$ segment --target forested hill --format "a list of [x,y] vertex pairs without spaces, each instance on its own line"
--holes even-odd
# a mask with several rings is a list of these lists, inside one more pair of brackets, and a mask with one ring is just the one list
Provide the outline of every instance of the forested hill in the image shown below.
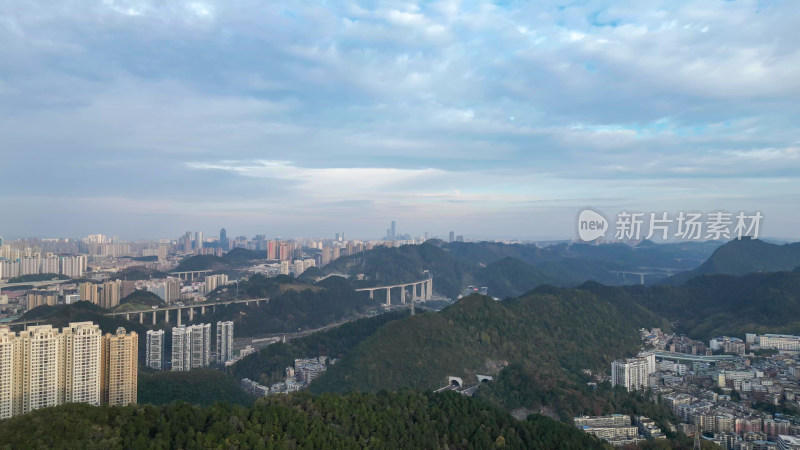
[[766,242],[762,240],[746,238],[733,240],[720,247],[700,266],[694,270],[677,274],[664,282],[675,285],[682,284],[700,275],[715,274],[742,275],[754,272],[767,272],[790,271],[800,266],[800,242],[780,245]]
[[319,356],[327,356],[333,358],[341,358],[382,326],[392,321],[401,319],[409,314],[407,310],[400,310],[349,322],[331,329],[288,341],[287,343],[278,343],[265,347],[258,352],[242,359],[231,368],[231,372],[235,379],[249,378],[262,384],[267,385],[283,380],[285,376],[284,369],[293,364],[294,359]]
[[220,403],[210,407],[195,407],[182,403],[159,407],[136,405],[124,407],[96,407],[83,404],[69,404],[37,411],[0,422],[0,448],[106,449],[111,448],[228,448],[251,449],[286,448],[323,449],[365,448],[442,449],[446,448],[477,449],[499,448],[520,449],[592,449],[611,448],[599,440],[569,425],[541,416],[533,416],[520,422],[505,412],[484,402],[453,393],[432,394],[404,391],[398,393],[330,395],[315,397],[303,393],[265,398],[248,408],[234,407]]
[[631,267],[643,266],[650,267],[669,267],[689,269],[697,267],[709,257],[720,244],[716,242],[687,242],[664,244],[655,244],[649,241],[644,241],[637,246],[615,243],[598,245],[583,243],[562,243],[543,247],[527,244],[508,244],[493,242],[454,242],[440,245],[456,259],[486,265],[506,257],[512,257],[533,265],[568,260],[600,261],[613,264],[621,264]]
[[581,287],[599,296],[623,298],[641,305],[671,321],[676,321],[677,330],[695,339],[706,339],[724,334],[741,337],[746,333],[762,332],[800,334],[800,272],[752,273],[740,276],[724,275],[704,275],[696,277],[679,286],[666,285],[611,287],[590,283]]
[[[248,337],[272,333],[281,333],[319,328],[344,319],[359,316],[378,309],[381,301],[377,299],[370,299],[367,293],[354,291],[346,280],[329,278],[319,285],[311,285],[299,283],[293,278],[288,276],[268,277],[253,274],[248,281],[240,282],[240,296],[247,298],[262,298],[269,297],[270,301],[258,307],[238,304],[217,307],[215,312],[199,318],[200,321],[209,322],[224,320],[234,320],[236,337]],[[228,285],[208,297],[223,299],[233,295],[234,289]],[[227,292],[220,291],[227,288]]]
[[477,374],[497,374],[507,365],[518,365],[537,383],[531,388],[552,393],[553,407],[576,412],[582,411],[581,400],[572,398],[563,402],[563,397],[573,397],[583,383],[579,374],[584,369],[605,371],[612,360],[635,352],[641,344],[637,329],[646,326],[669,326],[663,320],[627,299],[604,299],[583,290],[563,289],[550,287],[521,298],[499,302],[484,296],[470,296],[439,312],[419,315],[388,323],[358,345],[310,387],[315,392],[375,391],[409,386],[431,389],[445,385],[448,375],[459,376],[473,383]]
[[256,261],[263,261],[266,257],[266,253],[262,251],[256,251],[240,248],[236,248],[226,253],[221,257],[210,255],[196,255],[185,258],[178,266],[173,269],[174,272],[202,270],[227,270],[245,267]]
[[392,248],[382,246],[350,256],[340,258],[321,268],[325,274],[335,274],[339,273],[351,275],[362,274],[366,275],[366,280],[363,284],[375,285],[400,283],[420,280],[426,276],[424,271],[429,270],[435,278],[435,290],[455,298],[461,292],[462,288],[472,282],[471,270],[475,268],[463,262],[457,261],[442,249],[429,243],[424,243],[420,245],[408,245]]
[[515,297],[543,284],[553,284],[554,280],[544,273],[541,269],[511,257],[507,257],[490,264],[486,267],[476,271],[474,275],[477,286],[487,287],[492,296],[498,298]]
[[564,286],[574,286],[590,280],[611,284],[619,284],[625,281],[615,271],[638,270],[642,267],[651,267],[689,270],[698,267],[717,247],[718,243],[695,243],[631,246],[620,244],[595,245],[581,244],[562,244],[545,247],[529,245],[486,242],[470,243],[456,242],[448,244],[434,240],[418,245],[409,245],[393,248],[379,247],[354,255],[340,258],[321,269],[321,273],[328,274],[342,273],[350,275],[363,274],[366,278],[365,284],[398,283],[419,280],[427,270],[435,278],[435,291],[455,299],[468,284],[485,286],[494,283],[494,289],[490,286],[489,295],[500,297],[518,295],[541,284],[554,284]]

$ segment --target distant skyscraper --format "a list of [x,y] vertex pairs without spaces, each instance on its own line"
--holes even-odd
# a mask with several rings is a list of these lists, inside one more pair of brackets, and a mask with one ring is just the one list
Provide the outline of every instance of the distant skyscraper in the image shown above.
[[202,250],[203,246],[203,232],[199,231],[195,233],[195,249],[200,250]]
[[100,299],[100,306],[107,309],[112,309],[120,304],[120,300],[121,286],[121,282],[119,280],[103,283],[101,296]]
[[185,325],[172,328],[172,340],[171,363],[171,371],[187,371],[191,368],[190,364],[191,360],[191,332],[187,329]]
[[17,384],[18,378],[22,375],[21,372],[15,373],[15,356],[18,345],[18,340],[13,332],[7,326],[0,328],[0,419],[10,418],[15,414],[14,405],[20,394]]
[[148,330],[146,337],[146,366],[156,370],[162,370],[163,365],[164,337],[164,330]]
[[15,407],[20,414],[47,407],[56,406],[63,402],[63,378],[64,362],[63,337],[58,330],[49,325],[31,326],[19,334],[21,351],[18,358],[21,365],[15,372],[20,374],[20,401]]
[[331,262],[331,248],[329,247],[323,247],[321,257],[321,265],[324,266]]
[[39,306],[46,305],[52,306],[57,304],[58,296],[58,291],[36,291],[28,291],[27,296],[27,310],[29,311]]
[[48,253],[41,261],[41,267],[40,272],[43,274],[55,274],[59,273],[59,256]]
[[79,285],[79,293],[81,301],[88,301],[96,304],[99,303],[98,286],[97,284],[90,282],[84,282]]
[[396,223],[393,219],[393,221],[391,221],[391,234],[390,239],[394,241],[395,239],[396,241]]
[[192,369],[197,368],[208,367],[210,364],[210,324],[197,324],[189,327],[191,336],[190,340],[191,350],[191,359],[190,366]]
[[61,269],[60,273],[72,278],[78,278],[83,276],[88,264],[88,257],[86,254],[81,256],[73,256],[61,258]]
[[[136,381],[138,358],[138,347],[135,333],[125,336],[127,344],[123,347],[105,347],[105,341],[98,326],[90,322],[75,322],[60,331],[49,325],[32,326],[16,335],[7,328],[0,328],[0,418],[26,413],[38,409],[73,402],[79,402],[97,405],[111,400],[115,404],[125,404],[136,401]],[[126,377],[127,400],[120,401],[103,394],[116,385],[115,381]],[[114,358],[125,358],[127,365],[114,365]],[[118,329],[118,335],[125,335],[124,329]],[[110,369],[105,360],[111,363]]]
[[102,333],[99,327],[91,322],[70,323],[69,327],[63,329],[63,337],[65,350],[64,367],[64,383],[65,397],[63,401],[67,403],[78,402],[99,405],[101,401],[101,376],[102,372],[101,359],[101,347]]
[[612,362],[612,367],[611,382],[612,386],[623,386],[629,391],[633,391],[641,389],[645,389],[650,385],[649,380],[649,375],[655,371],[656,362],[654,354],[649,352],[645,352],[634,358],[628,358],[624,360],[616,360]]
[[213,291],[218,287],[223,286],[228,284],[228,276],[225,274],[218,274],[216,275],[210,275],[205,277],[205,293],[207,294]]
[[183,239],[183,252],[187,254],[191,252],[192,246],[192,233],[189,231],[187,231],[184,236]]
[[137,402],[138,374],[138,336],[136,332],[126,333],[125,328],[118,327],[114,335],[107,333],[102,337],[102,372],[103,376],[101,384],[102,398],[103,402],[111,406],[123,406]]
[[223,322],[217,322],[216,338],[217,358],[217,364],[223,364],[227,361],[233,359],[233,353],[232,346],[233,348],[234,325],[233,321],[229,321]]
[[207,367],[210,363],[210,324],[198,324],[187,327],[183,326],[172,328],[172,371],[186,371],[195,368]]
[[220,229],[220,235],[219,239],[220,247],[223,251],[227,251],[228,249],[228,242],[227,233],[225,228]]
[[454,231],[450,231],[449,234],[449,241],[450,243],[454,242],[455,235]]

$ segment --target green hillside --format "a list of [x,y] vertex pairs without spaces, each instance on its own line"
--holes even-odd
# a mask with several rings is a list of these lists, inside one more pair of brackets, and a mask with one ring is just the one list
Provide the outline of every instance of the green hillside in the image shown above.
[[398,393],[330,395],[314,397],[304,393],[263,399],[248,408],[220,404],[203,408],[182,403],[160,407],[137,405],[125,407],[96,407],[83,404],[69,404],[41,410],[0,422],[0,448],[106,449],[111,448],[212,448],[265,449],[269,448],[328,449],[363,448],[441,449],[448,448],[481,449],[501,447],[512,449],[595,449],[610,448],[597,439],[569,425],[541,416],[533,416],[520,422],[505,412],[485,402],[451,393],[437,395],[403,391]]
[[703,275],[692,279],[681,286],[632,286],[621,288],[611,288],[594,285],[585,287],[599,295],[599,291],[630,299],[672,321],[677,321],[677,329],[695,339],[706,339],[724,334],[742,337],[748,332],[800,334],[800,272],[751,273],[742,276],[722,275]]
[[780,245],[766,242],[762,240],[746,238],[739,240],[733,240],[718,248],[701,266],[694,270],[678,274],[665,281],[674,285],[681,284],[699,275],[715,274],[742,275],[754,272],[767,272],[790,271],[800,266],[800,242]]
[[350,256],[340,258],[322,268],[325,274],[340,273],[350,275],[364,274],[367,280],[361,283],[362,286],[416,281],[425,278],[425,270],[430,271],[434,276],[436,285],[435,290],[451,297],[456,298],[463,287],[472,282],[471,269],[467,264],[456,261],[442,249],[428,242],[418,245],[409,245],[393,248],[380,246],[373,249]]
[[360,286],[407,282],[421,279],[427,273],[434,277],[435,292],[456,299],[467,285],[489,286],[489,296],[502,297],[521,294],[534,287],[546,283],[564,286],[574,286],[587,281],[595,281],[613,285],[633,282],[632,278],[622,279],[616,271],[640,271],[642,267],[648,267],[648,271],[669,269],[673,270],[689,270],[697,267],[718,247],[718,243],[650,244],[636,247],[620,244],[591,245],[585,244],[562,244],[543,247],[531,245],[484,242],[471,243],[455,242],[447,244],[434,239],[419,245],[409,245],[392,248],[382,246],[354,255],[340,258],[314,273],[364,275],[365,281],[358,282]]
[[[318,328],[347,318],[356,317],[378,309],[381,300],[370,299],[366,293],[354,291],[345,280],[338,283],[331,281],[324,286],[297,283],[293,277],[283,276],[270,278],[255,274],[246,282],[240,282],[240,298],[270,298],[269,302],[258,306],[241,304],[219,305],[215,312],[196,319],[202,322],[212,322],[226,320],[234,320],[237,337],[247,337],[273,333],[283,333]],[[214,300],[232,298],[236,287],[228,286],[228,292],[215,291],[211,296]]]
[[321,356],[327,356],[331,358],[340,358],[386,323],[408,316],[408,311],[396,311],[373,317],[358,319],[335,328],[283,343],[273,344],[262,349],[257,353],[246,357],[232,366],[231,373],[236,379],[249,378],[265,385],[280,381],[284,378],[284,368],[293,364],[294,359]]
[[194,255],[182,260],[180,264],[173,269],[174,272],[192,271],[201,270],[227,270],[233,268],[233,265],[228,261],[220,257],[212,255]]
[[458,376],[473,383],[477,374],[497,375],[506,366],[517,365],[536,382],[531,388],[550,393],[547,402],[527,407],[551,406],[565,413],[581,412],[588,407],[589,402],[580,391],[583,379],[579,372],[584,369],[606,371],[612,360],[636,351],[641,343],[637,331],[642,326],[667,326],[666,322],[627,299],[602,299],[587,291],[547,287],[522,298],[499,302],[477,295],[464,298],[439,313],[428,313],[388,323],[352,350],[310,387],[315,392],[374,391],[412,386],[425,389],[433,389],[445,385],[447,375]]
[[543,284],[554,283],[553,279],[546,275],[541,269],[511,257],[506,257],[491,264],[475,272],[475,280],[478,285],[487,287],[492,296],[498,298],[515,297]]
[[176,272],[201,270],[224,271],[246,267],[257,261],[263,262],[266,257],[265,251],[255,251],[242,248],[236,248],[219,257],[214,255],[194,255],[186,258],[176,267],[172,271]]
[[143,266],[135,266],[126,268],[116,273],[110,277],[110,280],[125,280],[132,281],[145,280],[153,278],[165,278],[169,275],[167,273],[147,268]]
[[223,402],[233,405],[251,405],[254,399],[241,388],[236,380],[215,369],[196,369],[191,371],[181,372],[164,371],[158,372],[143,371],[139,373],[138,384],[138,404],[162,405],[180,401],[208,407],[218,402]]
[[144,290],[136,290],[119,301],[121,303],[113,310],[117,312],[149,310],[154,306],[159,307],[166,305],[164,301],[154,293]]

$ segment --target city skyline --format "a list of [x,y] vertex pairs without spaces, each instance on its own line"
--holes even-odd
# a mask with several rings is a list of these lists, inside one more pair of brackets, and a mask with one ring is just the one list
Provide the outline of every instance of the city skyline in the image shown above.
[[800,132],[793,126],[800,118],[800,55],[797,22],[800,11],[788,3],[745,1],[708,3],[650,1],[625,4],[595,1],[566,5],[554,2],[460,2],[299,5],[277,2],[255,6],[213,1],[165,4],[145,0],[94,2],[59,9],[38,0],[4,5],[0,40],[0,145],[3,155],[0,233],[9,236],[71,236],[102,232],[132,239],[170,236],[180,229],[216,230],[225,225],[233,234],[326,235],[340,229],[353,236],[380,236],[388,219],[396,220],[414,235],[428,231],[440,236],[455,228],[465,236],[540,239],[572,238],[575,213],[588,205],[613,214],[623,210],[762,211],[765,236],[797,238],[798,212],[786,207],[800,191]]

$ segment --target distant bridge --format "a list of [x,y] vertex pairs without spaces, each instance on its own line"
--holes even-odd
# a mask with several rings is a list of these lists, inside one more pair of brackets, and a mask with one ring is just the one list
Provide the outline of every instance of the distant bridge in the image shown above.
[[191,322],[194,318],[195,310],[199,308],[199,315],[205,315],[206,309],[210,309],[214,312],[217,306],[236,304],[242,304],[249,305],[253,303],[257,306],[262,303],[268,303],[270,298],[260,298],[256,299],[249,299],[233,300],[204,304],[186,305],[182,306],[178,305],[174,305],[148,310],[120,312],[109,312],[104,314],[107,316],[116,317],[125,315],[125,319],[130,321],[132,316],[138,315],[139,323],[144,323],[146,315],[152,314],[152,324],[157,324],[157,314],[163,312],[165,322],[170,324],[170,311],[176,311],[175,318],[178,327],[182,324],[182,316],[184,311],[188,311],[188,320]]
[[326,275],[315,279],[315,282],[319,282],[333,276],[337,276],[342,278],[349,279],[350,275],[338,273],[332,273],[327,275]]
[[[125,319],[129,321],[137,316],[140,324],[144,324],[146,316],[151,318],[152,324],[155,325],[159,314],[163,314],[164,320],[168,324],[172,323],[170,317],[170,312],[175,310],[174,319],[179,327],[182,323],[182,316],[186,310],[189,322],[193,321],[197,309],[200,315],[205,315],[208,308],[214,313],[217,306],[236,304],[242,304],[249,305],[254,303],[257,306],[263,303],[268,303],[270,298],[259,298],[257,299],[249,299],[233,300],[203,304],[186,305],[182,306],[178,305],[173,305],[147,310],[141,310],[122,312],[108,312],[104,313],[105,316],[114,317],[124,316]],[[15,326],[21,326],[37,325],[47,323],[48,317],[34,319],[18,320],[4,323],[0,323],[0,325]]]
[[431,300],[433,291],[433,278],[428,278],[423,280],[407,283],[398,284],[383,286],[363,288],[356,289],[356,291],[362,292],[365,291],[369,292],[369,298],[373,300],[375,291],[386,290],[386,299],[385,306],[391,306],[391,289],[400,288],[400,297],[402,305],[406,303],[406,292],[409,288],[412,302]]
[[200,275],[212,272],[212,270],[196,270],[192,271],[177,271],[169,272],[170,275],[175,275],[182,279],[186,280],[193,281],[195,275],[201,276]]
[[662,351],[654,351],[656,358],[664,359],[677,362],[702,362],[713,363],[736,360],[737,356],[735,355],[694,355]]
[[0,282],[0,291],[4,288],[10,287],[25,286],[29,286],[36,287],[74,282],[74,280],[70,279],[56,279],[54,280],[35,281],[25,282],[13,282],[15,283]]
[[629,271],[609,271],[613,273],[620,275],[625,279],[625,275],[638,275],[640,279],[640,284],[644,286],[644,277],[647,275],[659,275],[663,277],[669,276],[662,272],[651,272]]

